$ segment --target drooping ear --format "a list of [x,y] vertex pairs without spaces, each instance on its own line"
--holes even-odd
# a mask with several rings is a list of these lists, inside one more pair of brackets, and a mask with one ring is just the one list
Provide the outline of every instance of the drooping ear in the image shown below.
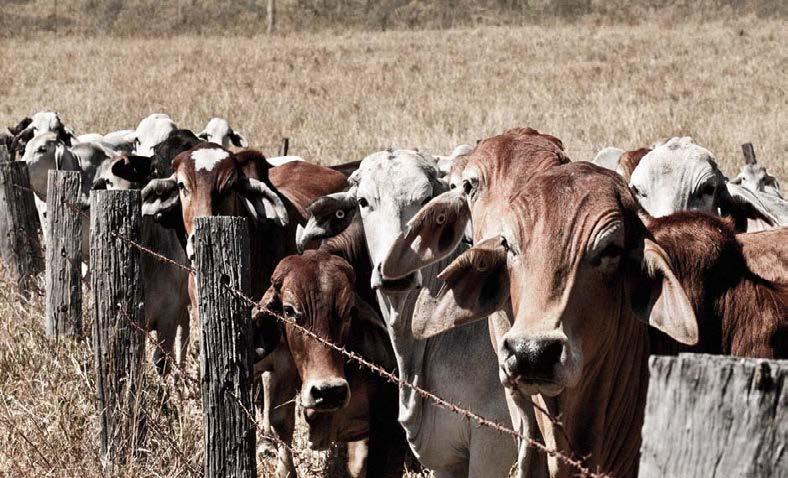
[[209,136],[207,132],[208,131],[203,130],[203,131],[197,134],[197,137],[202,140],[207,141],[208,141]]
[[307,207],[309,218],[307,224],[297,231],[296,244],[299,252],[303,252],[310,242],[331,238],[343,232],[352,222],[357,209],[356,193],[352,190],[345,192],[334,193],[319,198]]
[[377,314],[371,306],[360,297],[356,296],[354,305],[351,311],[351,337],[349,342],[358,353],[366,359],[391,371],[397,369],[396,361],[388,332],[382,318]]
[[151,166],[152,158],[142,156],[128,155],[121,158],[112,165],[111,171],[114,175],[132,183],[145,183],[151,175]]
[[246,138],[242,135],[238,133],[233,130],[230,130],[229,135],[230,141],[237,147],[244,148],[248,148],[248,142]]
[[12,150],[19,152],[20,157],[24,154],[25,146],[32,138],[34,134],[33,127],[28,126],[15,136],[12,142],[11,146]]
[[239,191],[242,195],[246,206],[252,216],[258,221],[265,219],[276,221],[282,226],[288,225],[289,220],[289,216],[285,205],[280,195],[264,182],[253,178],[243,177],[236,182]]
[[466,200],[461,189],[457,188],[434,198],[409,221],[407,232],[396,239],[383,262],[381,270],[384,278],[391,279],[401,278],[446,257],[453,252],[462,240],[466,226],[470,219],[470,211]]
[[743,187],[726,180],[724,187],[719,188],[719,198],[720,214],[724,216],[729,216],[734,217],[737,231],[746,231],[747,220],[762,221],[772,227],[780,225],[779,221],[775,215],[769,211],[759,198],[755,194]]
[[58,139],[68,146],[72,146],[72,145],[77,143],[77,137],[74,130],[61,124],[61,126],[58,130]]
[[281,302],[275,289],[274,285],[271,285],[261,300],[252,312],[252,332],[253,350],[257,361],[261,360],[275,350],[278,346],[282,337],[282,326],[274,314],[281,315]]
[[437,298],[430,298],[423,292],[419,298],[419,302],[434,301],[433,307],[416,307],[416,310],[433,310],[431,315],[413,314],[412,329],[415,338],[427,338],[455,327],[478,320],[506,307],[510,295],[507,263],[508,245],[503,237],[498,236],[481,242],[463,253],[437,276],[445,282]]
[[632,301],[633,309],[638,317],[643,321],[665,333],[681,343],[689,345],[697,344],[699,335],[697,319],[692,306],[683,288],[673,272],[668,255],[657,243],[647,238],[644,242],[641,267],[646,279],[633,289],[635,293]]
[[143,203],[142,206],[142,212],[143,216],[153,216],[157,222],[169,212],[180,205],[180,198],[174,173],[172,176],[168,178],[151,180],[142,190],[141,194]]

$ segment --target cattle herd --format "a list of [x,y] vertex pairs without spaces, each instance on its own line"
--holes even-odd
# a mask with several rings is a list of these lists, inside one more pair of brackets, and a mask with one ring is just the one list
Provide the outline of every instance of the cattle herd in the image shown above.
[[[40,215],[45,216],[48,169],[81,171],[84,197],[92,189],[143,189],[144,245],[184,265],[193,258],[194,218],[223,215],[248,217],[251,241],[252,296],[258,303],[250,319],[256,374],[266,384],[258,404],[264,420],[286,444],[293,438],[297,398],[305,417],[311,447],[321,450],[336,442],[348,442],[348,470],[352,476],[401,476],[407,450],[439,477],[499,477],[516,470],[517,476],[573,476],[577,471],[559,457],[441,409],[410,388],[397,386],[371,372],[348,364],[339,355],[274,318],[283,317],[429,391],[563,454],[584,457],[587,467],[616,477],[637,475],[650,355],[698,352],[748,357],[784,358],[788,357],[788,207],[777,180],[752,161],[731,181],[717,167],[713,154],[689,138],[677,137],[634,152],[606,147],[591,161],[570,161],[559,139],[530,128],[516,128],[438,157],[415,150],[388,149],[339,166],[323,167],[292,156],[265,158],[223,119],[213,117],[201,133],[179,128],[168,115],[154,114],[142,120],[136,129],[76,136],[54,112],[40,112],[12,127],[0,139],[18,159],[27,163]],[[194,280],[183,269],[143,257],[146,326],[157,334],[156,368],[162,375],[183,359],[189,329],[197,310]],[[277,449],[277,477],[297,475],[288,446]]]

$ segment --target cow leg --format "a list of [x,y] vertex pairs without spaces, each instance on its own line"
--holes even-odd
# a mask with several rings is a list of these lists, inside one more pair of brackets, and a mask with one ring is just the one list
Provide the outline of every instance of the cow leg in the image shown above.
[[347,443],[347,464],[348,472],[352,478],[366,478],[367,474],[367,461],[370,451],[369,439],[359,441]]
[[165,376],[169,373],[173,359],[174,348],[177,332],[177,324],[172,319],[169,324],[166,320],[160,320],[158,324],[157,333],[157,344],[154,350],[153,358],[157,371],[161,376]]
[[[293,367],[292,373],[296,373],[295,379],[291,379],[291,375],[287,373],[291,369],[286,365],[290,363],[288,350],[282,351],[278,350],[268,357],[284,367],[276,371],[267,371],[262,373],[262,392],[258,398],[258,406],[263,422],[262,427],[264,434],[274,438],[270,440],[260,440],[258,451],[267,454],[271,448],[269,443],[273,441],[273,446],[276,456],[276,466],[275,477],[280,478],[293,478],[297,476],[292,454],[288,446],[292,441],[295,425],[295,402],[285,404],[291,399],[298,387],[297,374]],[[287,357],[278,357],[274,355],[285,353]],[[281,362],[282,358],[288,361]]]
[[178,365],[183,366],[185,365],[190,339],[190,326],[191,322],[190,317],[190,313],[187,306],[185,305],[179,315],[178,325],[179,331],[179,345],[177,351],[178,352],[175,358]]

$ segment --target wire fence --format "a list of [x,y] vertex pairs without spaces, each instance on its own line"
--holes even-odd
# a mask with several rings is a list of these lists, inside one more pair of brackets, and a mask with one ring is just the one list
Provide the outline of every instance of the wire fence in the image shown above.
[[[407,388],[441,408],[475,423],[478,427],[485,427],[518,440],[530,447],[535,448],[556,459],[575,470],[580,477],[603,478],[608,475],[593,471],[584,463],[588,457],[579,458],[573,448],[568,454],[550,447],[518,431],[489,419],[471,410],[466,409],[412,383],[402,379],[395,374],[353,352],[322,337],[305,327],[263,306],[241,291],[226,284],[219,284],[240,300],[272,317],[288,327],[318,343],[342,355],[346,360],[370,371],[401,388]],[[192,268],[155,251],[124,235],[110,230],[111,235],[161,262],[180,268],[194,277],[197,271]],[[256,421],[253,413],[244,407],[244,412],[254,424],[255,428],[262,437],[284,447],[297,457],[305,453],[262,429]],[[530,400],[535,409],[555,425],[564,436],[569,438],[560,419]],[[87,218],[89,214],[78,204],[65,203],[67,207]],[[230,394],[230,398],[237,402],[239,406],[243,407],[239,398]],[[171,442],[172,446],[185,458],[175,442]],[[18,188],[34,192],[31,188],[14,185]],[[189,466],[189,470],[201,476],[193,467]],[[143,330],[148,338],[152,339],[148,331]],[[129,320],[135,327],[140,328],[133,321]],[[196,380],[184,375],[184,379]],[[175,358],[167,354],[170,360]]]

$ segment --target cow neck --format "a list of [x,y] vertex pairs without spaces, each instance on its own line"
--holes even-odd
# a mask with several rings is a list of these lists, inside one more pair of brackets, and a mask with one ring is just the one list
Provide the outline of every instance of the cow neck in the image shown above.
[[[536,396],[537,401],[564,424],[565,434],[537,410],[536,417],[548,446],[579,457],[587,456],[586,465],[592,470],[598,470],[616,477],[637,476],[646,395],[648,383],[648,338],[646,325],[641,322],[622,306],[618,312],[614,333],[606,347],[604,355],[589,360],[582,373],[583,379],[578,386],[564,391],[556,397]],[[559,461],[554,457],[547,457],[552,477],[565,477],[576,476],[577,470]]]
[[[413,314],[419,294],[429,293],[436,296],[442,283],[437,276],[459,253],[450,257],[422,269],[422,289],[418,291],[411,291],[406,294],[390,294],[377,293],[380,306],[391,339],[400,378],[416,386],[424,387],[424,369],[428,362],[426,358],[430,349],[434,350],[431,344],[438,340],[442,340],[442,336],[426,339],[415,339],[411,329]],[[421,424],[424,399],[410,388],[399,386],[399,422],[407,432],[409,442],[415,439]]]

